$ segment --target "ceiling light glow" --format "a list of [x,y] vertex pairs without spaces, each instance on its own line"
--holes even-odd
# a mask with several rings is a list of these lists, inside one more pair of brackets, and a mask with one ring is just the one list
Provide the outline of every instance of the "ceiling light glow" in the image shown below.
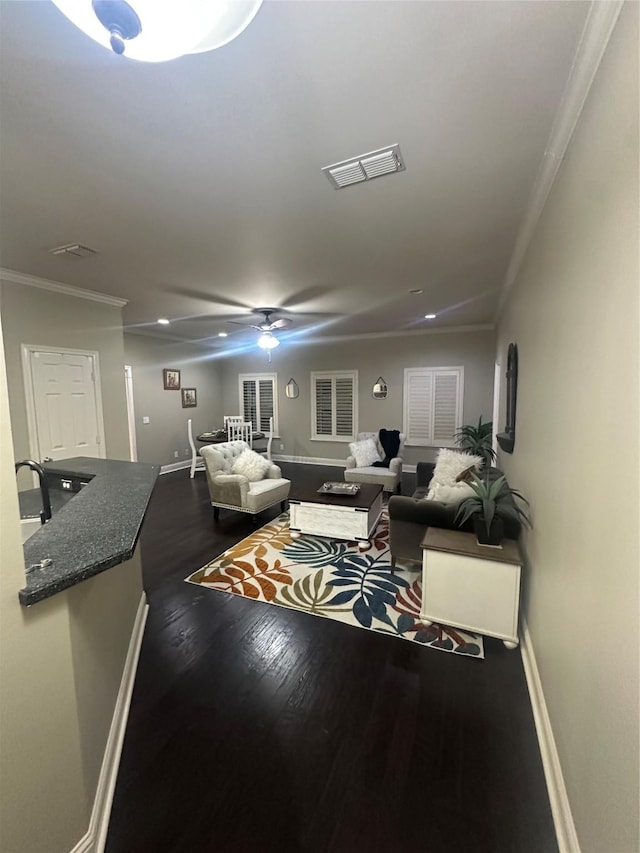
[[270,350],[280,345],[280,341],[270,332],[266,332],[261,335],[256,344],[261,348],[266,350]]
[[218,335],[218,337],[224,338],[228,336],[228,333],[226,332],[219,332]]
[[158,324],[163,325],[168,325],[170,324],[170,320],[166,318],[159,318],[157,321]]
[[[166,61],[190,53],[204,52],[223,46],[238,36],[254,18],[263,0],[183,0],[179,3],[160,3],[156,0],[131,0],[130,4],[123,0],[107,3],[102,0],[53,0],[58,9],[83,32],[104,47],[132,59],[150,62]],[[140,28],[127,26],[138,18]]]
[[428,313],[430,314],[425,314],[425,319],[435,319],[437,315],[434,313]]

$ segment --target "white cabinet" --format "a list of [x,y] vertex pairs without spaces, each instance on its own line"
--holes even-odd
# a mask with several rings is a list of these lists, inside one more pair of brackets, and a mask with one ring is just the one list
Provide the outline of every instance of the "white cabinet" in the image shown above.
[[518,615],[521,567],[522,563],[518,544],[512,540],[504,540],[501,547],[478,545],[475,535],[467,532],[430,527],[423,540],[422,604],[420,618],[424,624],[438,622],[502,639],[508,648],[515,648],[518,643]]

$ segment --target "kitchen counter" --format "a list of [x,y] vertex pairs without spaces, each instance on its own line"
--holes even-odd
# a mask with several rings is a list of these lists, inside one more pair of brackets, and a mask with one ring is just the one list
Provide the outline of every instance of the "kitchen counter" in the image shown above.
[[[19,601],[26,606],[38,602],[131,558],[134,552],[148,504],[160,469],[158,465],[84,457],[77,457],[43,464],[49,481],[66,479],[72,481],[74,489],[83,481],[81,489],[24,543],[25,566],[27,571],[25,588],[19,591]],[[29,569],[45,560],[52,560],[51,564],[42,568]]]

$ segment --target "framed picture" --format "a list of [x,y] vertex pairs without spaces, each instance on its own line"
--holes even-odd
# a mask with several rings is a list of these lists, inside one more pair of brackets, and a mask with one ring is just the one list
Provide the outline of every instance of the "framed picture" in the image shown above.
[[164,390],[180,390],[180,371],[175,369],[163,369]]
[[197,406],[197,395],[196,388],[182,388],[182,407],[184,408]]

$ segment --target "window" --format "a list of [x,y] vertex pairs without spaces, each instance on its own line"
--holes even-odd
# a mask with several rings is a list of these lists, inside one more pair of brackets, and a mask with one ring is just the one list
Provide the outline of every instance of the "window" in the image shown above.
[[269,419],[273,416],[273,424],[274,434],[278,435],[277,400],[277,373],[260,373],[258,374],[239,374],[239,390],[240,412],[243,416],[245,421],[251,422],[253,429],[265,433],[269,433]]
[[311,415],[312,431],[312,439],[349,442],[355,440],[357,429],[356,405],[357,395],[357,371],[346,371],[330,372],[311,372],[311,389],[312,411]]
[[403,430],[407,436],[405,444],[417,446],[446,446],[455,444],[454,434],[462,422],[464,367],[440,367],[438,368],[406,368],[404,372],[404,409]]

